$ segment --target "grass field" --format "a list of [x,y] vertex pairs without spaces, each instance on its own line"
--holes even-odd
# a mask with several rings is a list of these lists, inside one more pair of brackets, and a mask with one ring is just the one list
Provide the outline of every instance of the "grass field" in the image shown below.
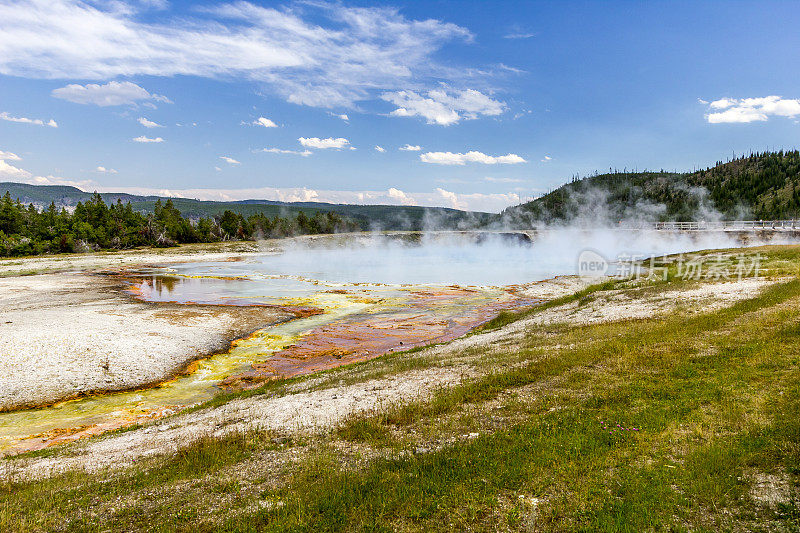
[[[426,400],[387,406],[372,414],[358,415],[326,434],[291,438],[256,432],[199,440],[171,456],[148,459],[135,467],[91,474],[74,472],[36,481],[7,482],[0,486],[0,531],[64,530],[77,531],[159,530],[168,531],[450,531],[454,530],[637,531],[800,531],[800,281],[797,277],[800,247],[764,248],[766,274],[782,279],[762,293],[723,309],[698,314],[689,310],[664,317],[581,326],[566,324],[530,325],[521,339],[486,354],[473,353],[471,378]],[[368,375],[429,364],[422,350],[360,365]],[[670,290],[683,282],[670,277],[668,281],[643,287],[626,285],[628,296]],[[562,303],[621,288],[617,282],[593,288]],[[487,326],[489,331],[528,316],[505,315]]]

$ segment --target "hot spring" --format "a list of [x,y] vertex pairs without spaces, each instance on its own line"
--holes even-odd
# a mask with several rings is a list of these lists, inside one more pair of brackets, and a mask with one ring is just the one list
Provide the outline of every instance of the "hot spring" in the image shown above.
[[501,310],[531,307],[540,301],[525,294],[525,285],[556,276],[575,274],[578,254],[588,248],[612,260],[620,255],[641,257],[736,245],[732,238],[711,236],[700,239],[679,234],[665,235],[652,232],[562,230],[539,233],[440,233],[298,239],[285,241],[283,250],[245,256],[235,261],[197,262],[112,273],[120,281],[119,290],[148,303],[171,302],[186,305],[278,306],[294,312],[297,318],[278,324],[267,324],[247,337],[234,340],[229,350],[194,362],[188,371],[149,389],[89,395],[42,408],[0,413],[0,453],[32,449],[120,427],[170,413],[211,398],[221,390],[237,390],[284,377],[296,376],[376,357],[384,353],[453,340],[497,315]]

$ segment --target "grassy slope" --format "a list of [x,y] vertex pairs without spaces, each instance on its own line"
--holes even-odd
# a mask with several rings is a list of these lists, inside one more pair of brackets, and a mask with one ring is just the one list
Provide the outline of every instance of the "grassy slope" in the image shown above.
[[[67,474],[36,483],[4,484],[0,490],[0,530],[65,529],[76,530],[201,530],[254,531],[519,529],[637,531],[644,529],[797,531],[800,514],[800,280],[796,279],[800,248],[786,247],[768,251],[771,274],[796,277],[734,307],[703,314],[686,313],[664,318],[575,327],[563,324],[531,327],[522,341],[474,362],[482,377],[439,392],[432,400],[388,407],[382,413],[356,417],[330,434],[310,441],[284,442],[256,433],[219,440],[205,439],[168,458],[155,459],[136,468],[101,475]],[[414,354],[403,354],[361,365],[362,369],[413,366]],[[263,458],[292,452],[304,459],[278,470]],[[650,292],[670,289],[677,281],[641,289]],[[781,490],[767,491],[765,479]]]

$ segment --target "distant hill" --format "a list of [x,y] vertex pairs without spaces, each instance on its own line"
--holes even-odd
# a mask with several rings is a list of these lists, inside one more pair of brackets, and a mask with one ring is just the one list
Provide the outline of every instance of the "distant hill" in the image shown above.
[[[257,199],[229,202],[206,201],[184,198],[171,198],[174,205],[185,217],[194,218],[219,216],[229,210],[247,217],[258,213],[269,216],[294,217],[301,211],[311,216],[316,212],[334,212],[358,222],[363,229],[416,230],[431,227],[446,229],[478,227],[490,221],[494,215],[481,212],[470,212],[447,208],[410,206],[337,204],[317,202],[285,202]],[[69,186],[56,186],[34,185],[0,181],[0,196],[8,191],[13,199],[18,199],[23,203],[47,207],[52,201],[59,207],[72,207],[91,198],[91,193]],[[133,195],[125,193],[100,193],[105,203],[130,202],[133,210],[152,213],[156,200],[166,201],[166,197]]]
[[499,215],[498,220],[515,225],[526,226],[538,222],[583,221],[587,224],[669,220],[687,221],[694,220],[754,218],[768,220],[800,217],[800,152],[796,151],[755,153],[726,162],[721,162],[704,170],[683,173],[665,172],[612,172],[574,180],[535,200],[509,208]]

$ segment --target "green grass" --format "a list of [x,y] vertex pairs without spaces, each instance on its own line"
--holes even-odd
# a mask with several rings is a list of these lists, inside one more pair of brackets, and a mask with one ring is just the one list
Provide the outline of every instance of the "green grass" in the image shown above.
[[[650,368],[626,382],[622,381],[590,399],[540,414],[519,425],[432,453],[381,461],[360,472],[338,469],[334,464],[308,465],[279,496],[287,505],[228,523],[229,531],[299,530],[381,529],[391,524],[403,524],[418,530],[485,527],[496,518],[495,509],[504,493],[538,495],[548,501],[537,522],[543,528],[611,531],[657,529],[683,524],[710,531],[733,526],[740,511],[745,516],[753,510],[739,505],[751,485],[744,473],[747,468],[777,469],[796,478],[800,455],[800,426],[795,415],[800,410],[800,369],[795,362],[787,369],[779,363],[788,348],[800,351],[800,338],[784,336],[781,343],[762,333],[744,344],[730,344],[738,330],[716,341],[723,350],[715,357],[695,358],[690,334],[712,331],[761,309],[800,296],[800,281],[778,286],[756,300],[744,302],[724,311],[691,319],[679,327],[674,321],[657,328],[636,328],[630,337],[572,353],[572,360],[536,364],[442,392],[432,401],[404,407],[378,417],[379,424],[360,421],[347,425],[344,436],[373,439],[381,426],[412,424],[421,417],[437,416],[464,403],[484,401],[509,388],[540,380],[547,373],[561,373],[565,368],[614,357]],[[686,454],[672,448],[673,427],[690,422],[700,411],[724,404],[726,395],[774,375],[773,365],[787,373],[777,380],[787,387],[769,391],[772,419],[764,425],[747,425],[739,434],[695,441]],[[608,421],[641,431],[606,432],[599,421]],[[780,523],[782,512],[792,517],[791,501],[783,511],[767,513]],[[760,367],[730,373],[753,360],[763,361]],[[739,327],[750,331],[751,323]],[[729,518],[721,510],[734,512]],[[796,309],[791,318],[800,318]]]

